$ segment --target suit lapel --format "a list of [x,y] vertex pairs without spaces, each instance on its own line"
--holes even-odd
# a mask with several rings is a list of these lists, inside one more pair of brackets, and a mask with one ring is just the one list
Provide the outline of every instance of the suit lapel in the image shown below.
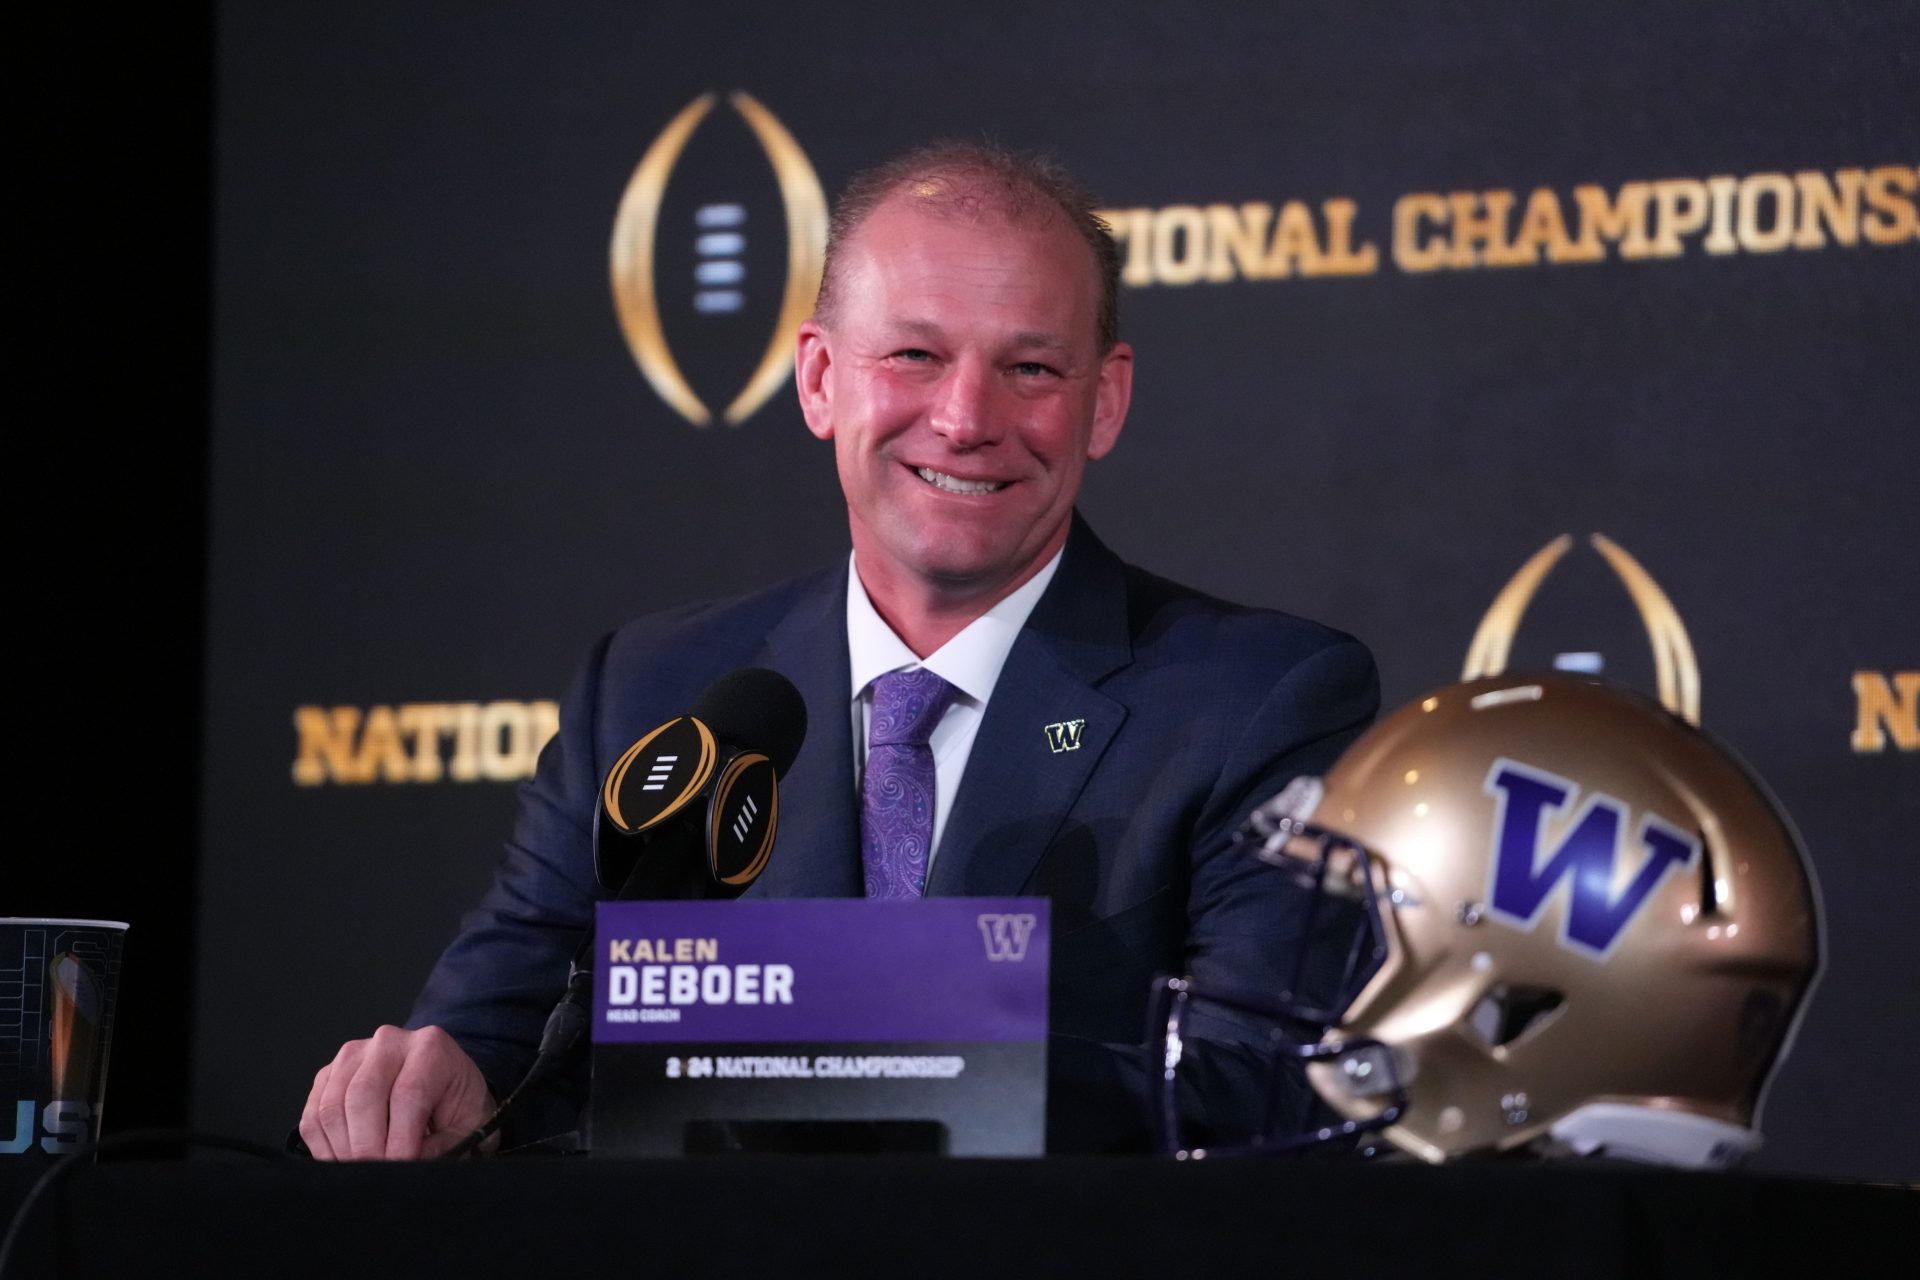
[[[1059,570],[1010,652],[984,714],[931,872],[928,895],[996,896],[1017,893],[1026,882],[1127,716],[1127,708],[1097,691],[1093,684],[1131,660],[1122,565],[1077,517]],[[1077,748],[1051,740],[1046,727],[1083,720]]]
[[846,566],[837,573],[821,573],[819,582],[770,632],[764,652],[766,664],[788,676],[802,695],[808,711],[807,734],[797,759],[780,783],[778,835],[767,870],[748,891],[748,896],[787,897],[860,896],[862,892],[857,799],[854,790],[849,704],[851,679],[845,621]]

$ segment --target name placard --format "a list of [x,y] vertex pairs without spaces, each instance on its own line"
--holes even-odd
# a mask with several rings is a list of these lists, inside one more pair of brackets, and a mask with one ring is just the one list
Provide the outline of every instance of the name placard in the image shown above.
[[1049,917],[1046,899],[932,899],[901,901],[845,899],[602,903],[596,932],[592,1144],[595,1154],[647,1155],[721,1151],[917,1150],[970,1155],[1039,1155],[1044,1143]]

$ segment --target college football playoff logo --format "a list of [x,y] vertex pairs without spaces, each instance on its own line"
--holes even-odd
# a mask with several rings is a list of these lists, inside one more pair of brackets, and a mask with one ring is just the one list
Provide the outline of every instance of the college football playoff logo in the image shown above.
[[[661,221],[670,180],[696,130],[722,100],[711,92],[696,98],[667,125],[639,162],[620,202],[611,245],[612,286],[621,327],[643,375],[666,403],[695,426],[707,426],[715,416],[683,369],[667,340],[662,301],[677,318],[680,310],[705,320],[751,315],[755,274],[750,268],[751,250],[760,243],[750,202],[727,196],[700,201],[668,230]],[[790,376],[795,335],[815,306],[824,256],[828,214],[824,193],[807,157],[780,121],[749,94],[734,91],[724,101],[747,125],[777,184],[784,221],[784,278],[771,334],[757,362],[719,416],[729,425],[738,425],[759,409]],[[692,248],[682,287],[663,291],[659,262],[665,248],[683,255]]]
[[[1654,579],[1630,554],[1602,534],[1593,533],[1588,540],[1626,588],[1642,620],[1652,648],[1660,702],[1671,712],[1697,726],[1700,721],[1700,676],[1693,647],[1676,609]],[[1548,542],[1515,573],[1487,610],[1473,637],[1461,677],[1462,681],[1502,674],[1523,613],[1549,573],[1573,545],[1572,535],[1562,534]]]

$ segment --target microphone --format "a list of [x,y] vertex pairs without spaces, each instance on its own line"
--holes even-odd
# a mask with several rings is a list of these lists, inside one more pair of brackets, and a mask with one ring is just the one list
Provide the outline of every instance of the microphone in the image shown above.
[[765,870],[778,830],[778,780],[792,764],[806,732],[807,714],[803,698],[787,678],[770,670],[748,667],[720,677],[703,692],[690,713],[659,726],[631,746],[610,769],[599,796],[593,843],[596,875],[601,887],[620,899],[736,898]]
[[[618,900],[734,898],[765,870],[777,832],[777,781],[796,758],[808,724],[804,700],[790,681],[772,670],[746,667],[718,678],[702,693],[691,712],[657,727],[627,750],[610,771],[599,796],[593,846],[596,878]],[[570,965],[566,989],[547,1019],[534,1061],[521,1080],[482,1125],[444,1154],[443,1159],[464,1158],[493,1133],[522,1094],[552,1078],[586,1029],[593,979],[593,931],[590,925]]]

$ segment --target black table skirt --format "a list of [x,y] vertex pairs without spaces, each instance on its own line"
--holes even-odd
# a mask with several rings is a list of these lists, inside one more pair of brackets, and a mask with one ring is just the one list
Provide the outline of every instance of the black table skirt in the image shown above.
[[[1290,1274],[1303,1267],[1369,1275],[1582,1276],[1869,1274],[1899,1256],[1894,1274],[1908,1274],[1920,1195],[1909,1188],[1625,1167],[1494,1162],[1445,1168],[1324,1161],[1220,1160],[1190,1164],[1118,1158],[999,1161],[877,1157],[723,1157],[653,1162],[546,1156],[425,1166],[331,1165],[222,1159],[112,1162],[77,1170],[38,1206],[12,1276],[294,1276],[803,1275]],[[12,1207],[26,1187],[17,1166],[0,1179],[0,1203]]]

